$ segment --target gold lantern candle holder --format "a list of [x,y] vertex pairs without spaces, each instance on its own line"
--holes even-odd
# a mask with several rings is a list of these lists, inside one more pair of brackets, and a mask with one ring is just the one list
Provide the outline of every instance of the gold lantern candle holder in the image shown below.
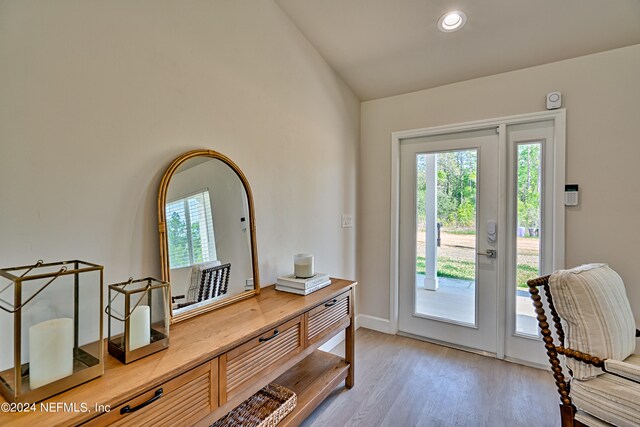
[[0,269],[0,371],[0,392],[8,402],[38,402],[70,388],[100,376],[104,373],[103,316],[103,266],[78,260],[49,263],[40,260],[34,265]]
[[170,321],[169,308],[169,299],[170,287],[169,283],[150,278],[134,280],[130,278],[127,282],[109,285],[109,304],[105,311],[109,317],[108,328],[108,350],[111,355],[126,364],[169,347],[169,325]]

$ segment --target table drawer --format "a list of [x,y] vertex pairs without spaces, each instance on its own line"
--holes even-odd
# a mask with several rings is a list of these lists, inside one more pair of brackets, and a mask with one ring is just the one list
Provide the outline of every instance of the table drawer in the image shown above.
[[351,292],[347,292],[325,302],[306,313],[307,319],[307,343],[311,344],[322,339],[336,331],[347,326],[350,320],[351,303]]
[[231,350],[220,357],[220,376],[221,380],[220,393],[220,404],[225,403],[248,387],[260,383],[259,377],[267,374],[282,364],[286,360],[302,351],[302,316],[299,316]]
[[216,359],[191,370],[138,396],[119,406],[110,409],[110,411],[89,421],[86,425],[93,426],[190,426],[217,408],[217,380],[218,360]]

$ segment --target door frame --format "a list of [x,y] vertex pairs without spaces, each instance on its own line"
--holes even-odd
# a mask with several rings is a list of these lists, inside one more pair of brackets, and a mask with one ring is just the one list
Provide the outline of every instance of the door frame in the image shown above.
[[[389,282],[390,316],[389,333],[398,334],[399,302],[399,284],[398,280],[399,250],[400,188],[400,144],[402,139],[441,135],[465,131],[489,129],[498,129],[499,202],[498,207],[499,213],[498,224],[507,224],[507,210],[504,208],[507,202],[507,156],[506,125],[552,120],[554,124],[554,142],[553,163],[554,177],[553,185],[554,191],[554,199],[553,214],[554,230],[552,238],[553,256],[552,270],[564,268],[565,249],[564,244],[565,222],[564,194],[565,176],[566,119],[566,108],[511,116],[424,128],[392,132],[391,137],[391,200],[390,243],[390,273]],[[497,307],[506,307],[506,257],[499,256],[498,261]],[[506,324],[506,310],[498,310],[497,327],[497,347],[496,358],[504,359]],[[498,233],[497,250],[504,255],[506,247],[506,232]]]

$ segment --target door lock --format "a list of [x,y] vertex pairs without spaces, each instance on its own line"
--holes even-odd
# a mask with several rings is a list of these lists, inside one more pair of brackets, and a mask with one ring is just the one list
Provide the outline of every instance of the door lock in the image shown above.
[[486,252],[482,253],[483,252],[479,252],[478,255],[481,255],[486,256],[490,258],[497,258],[497,250],[491,249],[487,249]]

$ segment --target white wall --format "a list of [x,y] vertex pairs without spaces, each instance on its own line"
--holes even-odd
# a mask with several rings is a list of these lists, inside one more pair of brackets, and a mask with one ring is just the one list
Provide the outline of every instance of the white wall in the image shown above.
[[276,276],[292,271],[293,254],[304,250],[316,254],[317,270],[355,279],[355,228],[340,229],[340,213],[355,213],[360,102],[272,1],[258,0],[181,1],[175,0],[48,1],[4,0],[0,5],[0,268],[43,260],[50,261],[77,258],[105,265],[105,285],[133,277],[160,275],[156,203],[160,178],[172,160],[185,151],[198,148],[214,149],[232,158],[246,174],[255,196],[259,264],[262,284],[274,283]]
[[640,149],[640,44],[625,48],[393,97],[370,101],[362,103],[359,196],[360,225],[358,242],[359,300],[360,313],[384,319],[389,319],[390,189],[390,144],[392,132],[545,110],[545,94],[556,89],[563,93],[563,104],[567,109],[567,183],[579,183],[581,192],[580,206],[566,209],[566,266],[595,261],[607,262],[623,276],[636,318],[640,322],[640,269],[637,262],[640,249],[640,199],[637,188]]

